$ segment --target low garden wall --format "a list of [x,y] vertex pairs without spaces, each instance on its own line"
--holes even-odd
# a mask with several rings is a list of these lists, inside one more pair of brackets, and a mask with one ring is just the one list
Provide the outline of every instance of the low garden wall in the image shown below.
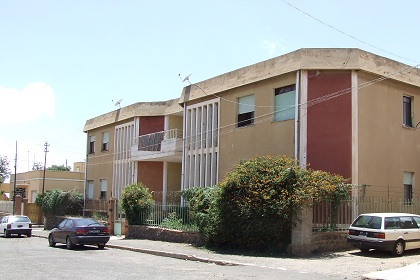
[[175,230],[154,227],[139,225],[127,225],[125,231],[125,239],[143,239],[160,241],[164,241],[178,243],[185,243],[192,244],[196,246],[200,246],[204,245],[204,240],[201,234],[196,232],[186,232]]
[[347,243],[347,237],[348,233],[344,231],[321,231],[312,233],[311,252],[326,252],[346,250],[353,248],[350,244]]

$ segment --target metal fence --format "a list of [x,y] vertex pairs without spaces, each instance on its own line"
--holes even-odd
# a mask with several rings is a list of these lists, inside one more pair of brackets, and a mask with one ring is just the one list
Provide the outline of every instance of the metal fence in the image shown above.
[[169,204],[155,203],[150,209],[147,213],[142,213],[140,219],[144,225],[153,226],[163,228],[167,228],[186,231],[194,232],[198,232],[198,226],[194,222],[190,214],[189,207],[186,207],[175,204]]
[[385,212],[392,212],[405,213],[420,214],[420,200],[413,200],[409,202],[403,200],[377,197],[370,197],[368,198],[354,198],[342,201],[338,204],[330,200],[326,200],[318,202],[313,205],[313,231],[327,231],[331,230],[340,231],[346,231],[352,222],[358,215],[366,213]]

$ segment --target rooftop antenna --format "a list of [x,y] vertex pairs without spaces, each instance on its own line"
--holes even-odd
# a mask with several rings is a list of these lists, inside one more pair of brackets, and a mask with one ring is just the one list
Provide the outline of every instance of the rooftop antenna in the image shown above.
[[182,80],[180,73],[179,76],[182,81],[183,82],[188,81],[189,84],[191,84],[190,79],[189,81],[189,77],[190,77],[192,73],[191,73],[188,75],[183,79]]
[[119,108],[121,108],[120,105],[122,101],[122,99],[119,99],[119,100],[115,102],[112,100],[112,101],[115,106],[119,106]]

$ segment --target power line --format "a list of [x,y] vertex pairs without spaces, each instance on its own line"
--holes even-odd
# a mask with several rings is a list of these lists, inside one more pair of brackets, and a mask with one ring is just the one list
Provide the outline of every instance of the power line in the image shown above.
[[339,29],[321,20],[302,10],[288,2],[284,0],[280,0],[284,3],[313,19],[326,26],[340,33],[357,41],[361,43],[388,54],[407,60],[415,63],[419,63],[418,62],[410,59],[391,52],[385,50],[374,45],[364,41]]

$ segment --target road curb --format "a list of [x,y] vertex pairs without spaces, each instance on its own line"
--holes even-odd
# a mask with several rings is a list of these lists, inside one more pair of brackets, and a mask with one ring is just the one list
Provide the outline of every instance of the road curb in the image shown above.
[[[179,253],[169,252],[156,250],[137,248],[117,245],[108,243],[105,247],[136,252],[148,254],[158,256],[168,257],[178,259],[193,261],[206,263],[210,263],[223,266],[237,266],[242,265],[239,263],[232,262],[220,260],[216,260],[208,258],[198,257],[198,256]],[[40,235],[36,234],[32,234],[33,237],[37,237],[47,239],[47,236]]]

